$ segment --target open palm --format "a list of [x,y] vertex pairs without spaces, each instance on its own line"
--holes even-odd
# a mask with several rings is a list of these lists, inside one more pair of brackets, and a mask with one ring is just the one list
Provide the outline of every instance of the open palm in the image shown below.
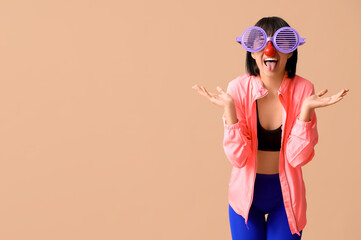
[[316,108],[328,106],[336,103],[343,99],[343,98],[347,93],[350,90],[348,89],[344,89],[330,97],[321,97],[329,91],[326,89],[324,89],[322,90],[316,94],[310,96],[305,99],[303,104],[307,105],[307,107],[312,108]]
[[225,107],[227,105],[231,103],[233,103],[233,98],[221,88],[218,85],[217,88],[219,94],[214,94],[207,91],[203,86],[200,86],[197,84],[192,87],[192,88],[199,92],[198,93],[207,98],[213,103],[221,107]]

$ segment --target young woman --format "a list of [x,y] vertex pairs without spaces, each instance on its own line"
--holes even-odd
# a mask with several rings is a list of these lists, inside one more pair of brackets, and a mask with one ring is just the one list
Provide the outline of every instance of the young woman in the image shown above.
[[194,85],[193,88],[206,97],[213,103],[224,108],[223,120],[224,128],[224,136],[223,143],[225,154],[233,166],[229,184],[228,198],[229,202],[229,217],[232,239],[276,240],[301,239],[302,231],[306,224],[306,208],[305,187],[302,174],[302,167],[314,157],[314,146],[318,143],[317,120],[314,109],[331,105],[341,100],[349,90],[345,89],[330,97],[322,97],[327,92],[327,88],[315,94],[313,83],[295,74],[297,61],[297,47],[303,44],[305,39],[301,38],[295,29],[289,27],[288,23],[277,17],[261,18],[254,26],[246,30],[242,36],[237,39],[247,51],[246,62],[247,74],[239,76],[228,83],[227,92],[217,86],[218,94],[209,93],[203,86]]

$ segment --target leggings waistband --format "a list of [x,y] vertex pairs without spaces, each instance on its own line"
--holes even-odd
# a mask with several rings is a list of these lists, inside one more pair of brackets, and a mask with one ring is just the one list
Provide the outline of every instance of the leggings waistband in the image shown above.
[[265,179],[265,180],[269,179],[267,180],[274,179],[279,179],[279,173],[273,174],[266,174],[256,173],[256,178],[261,179]]

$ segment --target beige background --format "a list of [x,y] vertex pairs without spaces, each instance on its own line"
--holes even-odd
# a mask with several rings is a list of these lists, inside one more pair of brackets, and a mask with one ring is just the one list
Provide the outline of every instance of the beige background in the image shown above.
[[234,39],[263,16],[281,16],[308,41],[299,50],[298,74],[313,82],[317,91],[328,87],[328,96],[346,87],[351,90],[344,100],[333,106],[317,110],[319,135],[315,159],[303,168],[308,200],[308,223],[303,234],[304,240],[335,239],[359,239],[361,206],[360,173],[360,86],[361,28],[361,4],[359,0],[339,1],[208,1],[174,0],[136,1],[96,0],[92,1],[0,0],[0,240],[115,239],[188,239],[231,239],[228,218],[227,190],[231,167],[222,149],[223,129],[221,115],[223,111],[196,93],[191,87],[198,82],[214,93],[217,85],[225,89],[229,81],[245,72],[245,51]]

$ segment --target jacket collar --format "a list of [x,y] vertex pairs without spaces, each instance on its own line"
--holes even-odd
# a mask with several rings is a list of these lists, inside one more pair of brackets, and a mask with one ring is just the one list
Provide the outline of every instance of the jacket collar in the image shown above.
[[[253,85],[253,99],[258,98],[268,93],[268,91],[264,86],[262,81],[260,78],[260,76],[250,76],[252,77],[251,81]],[[286,71],[280,87],[277,92],[281,95],[286,95],[288,91],[287,90],[289,86],[291,80],[288,76]]]

